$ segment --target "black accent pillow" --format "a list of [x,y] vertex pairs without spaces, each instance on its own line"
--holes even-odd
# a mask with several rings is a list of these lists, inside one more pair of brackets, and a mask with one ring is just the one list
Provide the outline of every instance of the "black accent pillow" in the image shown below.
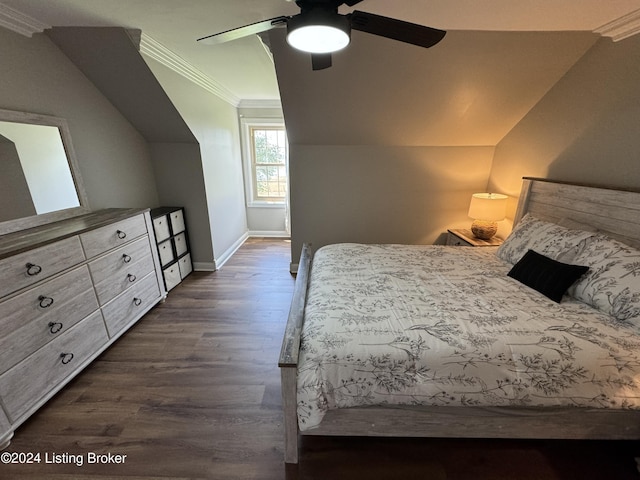
[[559,262],[538,253],[533,250],[529,250],[512,268],[507,275],[513,278],[543,294],[554,301],[560,303],[563,295],[571,285],[590,269],[586,266],[573,265]]

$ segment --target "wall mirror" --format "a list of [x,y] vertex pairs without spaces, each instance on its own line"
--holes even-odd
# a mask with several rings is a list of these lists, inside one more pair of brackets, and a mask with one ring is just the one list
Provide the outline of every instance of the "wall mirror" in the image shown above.
[[82,182],[66,121],[62,118],[0,109],[0,235],[53,222],[88,212],[88,203]]

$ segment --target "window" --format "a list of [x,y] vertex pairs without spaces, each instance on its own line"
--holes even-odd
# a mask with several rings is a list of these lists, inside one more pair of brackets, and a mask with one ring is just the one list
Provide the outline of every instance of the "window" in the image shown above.
[[288,182],[287,177],[287,161],[288,151],[285,127],[280,123],[254,122],[246,122],[244,131],[246,136],[245,151],[247,157],[247,176],[248,204],[255,206],[277,204],[281,205],[286,203]]
[[284,128],[280,127],[251,127],[252,164],[254,176],[253,180],[254,196],[254,201],[279,202],[285,202],[287,188],[286,155],[286,137]]

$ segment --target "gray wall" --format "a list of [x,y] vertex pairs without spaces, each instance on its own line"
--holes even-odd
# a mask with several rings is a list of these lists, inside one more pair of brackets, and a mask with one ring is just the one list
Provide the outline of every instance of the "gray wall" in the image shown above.
[[315,248],[331,243],[342,242],[430,244],[442,240],[441,236],[447,228],[468,227],[471,221],[465,216],[471,194],[484,189],[493,153],[493,147],[314,146],[292,144],[290,165],[291,187],[292,253],[299,252],[303,242],[312,242]]
[[514,195],[518,195],[522,176],[548,177],[554,179],[640,189],[640,61],[640,34],[615,43],[608,39],[601,39],[549,92],[497,146],[489,183],[489,187]]
[[2,68],[0,95],[0,107],[5,109],[51,115],[64,118],[68,123],[91,209],[112,207],[149,207],[158,205],[158,196],[147,142],[79,70],[45,35],[36,34],[31,39],[0,27],[0,64]]
[[326,70],[312,72],[309,57],[286,46],[282,30],[271,30],[270,41],[275,61],[290,146],[292,263],[296,263],[303,242],[312,242],[316,248],[328,243],[357,241],[365,242],[426,243],[442,242],[447,228],[469,227],[468,206],[472,192],[486,191],[495,146],[596,41],[592,34],[552,33],[449,32],[441,44],[425,49],[354,31],[349,48],[333,55],[333,66]]
[[[0,93],[0,108],[53,115],[65,118],[69,125],[91,210],[112,207],[153,207],[161,205],[185,206],[194,266],[200,269],[214,269],[228,257],[246,236],[246,216],[244,208],[237,109],[151,60],[153,75],[123,29],[63,28],[28,38],[0,28],[0,61],[4,68]],[[147,90],[156,97],[148,102],[155,108],[146,110],[144,103]],[[108,60],[102,61],[94,55],[95,51],[109,52]],[[133,113],[129,112],[132,92],[139,107]],[[179,113],[167,98],[163,87],[180,107]],[[123,74],[113,78],[112,72],[124,68]],[[164,82],[161,88],[153,74]],[[187,128],[180,114],[190,123]]]
[[149,144],[155,175],[155,179],[158,190],[160,204],[164,206],[180,206],[184,208],[192,260],[195,270],[212,270],[216,269],[211,230],[211,222],[207,202],[207,198],[201,159],[200,146],[196,143],[163,143],[155,142]]
[[[311,73],[308,56],[286,50],[279,30],[272,41],[291,146],[292,256],[295,263],[303,240],[317,245],[339,241],[430,243],[439,241],[446,228],[468,225],[466,210],[471,192],[486,189],[518,195],[521,176],[528,175],[640,188],[640,170],[638,166],[640,102],[637,87],[640,83],[640,36],[614,43],[603,38],[594,45],[594,36],[578,34],[448,34],[448,47],[441,50],[400,47],[375,37],[335,58],[332,70]],[[193,212],[209,220],[205,233],[213,238],[213,251],[200,250],[201,258],[224,258],[240,243],[247,231],[241,168],[237,109],[152,61],[148,62],[197,139],[201,147],[148,142],[44,34],[26,37],[0,28],[0,63],[3,67],[0,107],[67,118],[91,208],[120,207],[151,207],[164,203],[191,203]],[[543,77],[535,89],[527,89],[527,76]],[[467,44],[474,46],[459,57],[451,54]],[[465,78],[483,78],[479,85],[465,84]],[[509,108],[508,98],[519,99],[517,108]],[[509,48],[490,54],[503,42]],[[493,92],[506,89],[503,98]]]

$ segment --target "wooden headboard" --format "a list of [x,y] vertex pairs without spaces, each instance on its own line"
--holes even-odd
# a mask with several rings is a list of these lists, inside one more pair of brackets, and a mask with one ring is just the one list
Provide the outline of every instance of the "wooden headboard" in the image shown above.
[[528,177],[524,177],[522,188],[514,221],[514,226],[527,212],[543,220],[557,222],[564,218],[590,225],[607,235],[640,249],[640,191],[615,189],[615,188],[578,184]]

